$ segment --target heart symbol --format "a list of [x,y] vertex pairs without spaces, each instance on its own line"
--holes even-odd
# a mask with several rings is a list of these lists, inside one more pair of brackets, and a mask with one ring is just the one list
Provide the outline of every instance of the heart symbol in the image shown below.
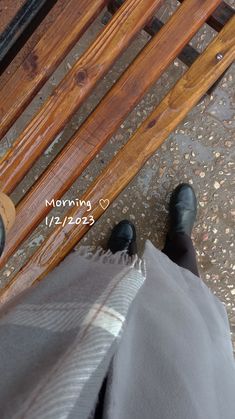
[[105,210],[109,205],[109,199],[100,199],[99,202],[100,205],[103,210]]

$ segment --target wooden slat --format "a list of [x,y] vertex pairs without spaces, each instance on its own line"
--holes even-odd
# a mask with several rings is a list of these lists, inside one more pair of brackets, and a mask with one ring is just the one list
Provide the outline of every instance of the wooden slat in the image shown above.
[[1,15],[0,24],[0,33],[2,33],[6,28],[15,15],[20,9],[22,6],[24,0],[0,0],[0,4],[1,6],[0,10]]
[[[179,54],[179,58],[183,63],[189,67],[198,57],[200,53],[191,46],[188,43]],[[155,36],[162,28],[164,24],[161,20],[156,17],[153,17],[150,22],[148,22],[144,29],[151,37]],[[124,0],[112,0],[108,5],[108,11],[112,14],[116,12],[123,3]]]
[[[221,3],[208,18],[206,23],[218,32],[223,28],[234,15],[235,13],[235,9],[223,1]],[[194,48],[188,45],[179,53],[179,58],[182,62],[188,66],[188,67],[192,65],[194,61],[198,58],[199,54]],[[156,17],[153,17],[150,22],[148,22],[144,29],[147,33],[153,36],[160,30],[164,23]],[[115,13],[125,0],[111,0],[108,5],[108,9],[111,13]],[[182,3],[186,0],[178,0]]]
[[59,133],[89,94],[96,84],[105,74],[118,57],[126,48],[137,33],[153,15],[160,1],[161,0],[127,0],[93,43],[64,78],[15,143],[12,149],[7,152],[0,164],[0,183],[1,189],[9,193],[21,180],[36,160]]
[[17,213],[15,223],[8,235],[4,253],[0,261],[0,267],[4,265],[9,257],[47,214],[51,208],[45,205],[45,200],[59,199],[67,190],[95,156],[100,148],[104,145],[129,113],[141,99],[146,91],[164,71],[177,54],[201,26],[218,2],[207,0],[203,4],[198,0],[186,0],[166,24],[161,31],[143,50],[101,102],[94,112],[90,115],[78,131],[60,153],[17,206]]
[[[222,30],[223,28],[229,21],[234,15],[234,9],[224,1],[221,1],[221,3],[218,7],[208,19],[207,21],[208,25],[209,25],[218,32]],[[179,0],[181,3],[186,0]]]
[[[218,32],[224,27],[233,16],[235,12],[233,7],[230,6],[230,5],[223,1],[221,1],[221,3],[208,19],[207,21],[208,25],[209,25]],[[108,11],[109,9],[112,13],[114,12],[122,5],[125,0],[111,0],[109,4],[108,5]],[[145,28],[145,29],[148,33],[150,28],[153,23],[154,27],[157,23],[157,19],[153,19]],[[178,0],[182,3],[186,0]]]
[[[210,17],[209,23],[211,23],[211,26],[220,30],[235,13],[233,9],[225,3],[223,2],[213,13]],[[186,66],[190,67],[196,60],[200,54],[200,53],[189,44],[187,44],[179,54],[178,57]],[[147,24],[144,29],[151,37],[155,36],[161,29],[165,24],[155,16]],[[108,10],[111,14],[115,13],[122,4],[124,0],[112,0],[108,5]],[[210,89],[206,94],[211,95],[223,77],[223,74]]]
[[30,53],[47,31],[53,24],[58,17],[62,10],[65,10],[67,3],[65,4],[64,0],[56,0],[55,4],[46,15],[41,22],[37,26],[24,44],[17,53],[17,54],[12,60],[12,55],[10,51],[7,58],[4,63],[5,67],[7,64],[7,72],[3,65],[3,73],[2,70],[2,65],[0,72],[0,89],[1,91],[8,81],[12,76],[16,70],[20,67],[27,56]]
[[[135,176],[149,158],[160,146],[168,136],[172,132],[220,75],[225,71],[235,58],[235,16],[229,22],[220,33],[192,66],[170,91],[153,112],[140,127],[128,142],[115,156],[105,169],[97,178],[80,199],[91,201],[93,217],[97,220],[104,212],[99,203],[99,199],[109,199],[110,204]],[[57,226],[48,238],[20,270],[8,285],[6,289],[1,292],[0,302],[5,302],[18,293],[29,286],[35,281],[40,280],[60,262],[89,229],[89,225],[76,225],[66,224]],[[67,216],[72,217],[75,222],[76,218],[91,215],[83,206],[74,208],[67,212]],[[222,55],[222,60],[217,59],[218,54]]]
[[[24,41],[28,36],[27,32],[31,32],[31,27],[37,16],[42,15],[42,19],[44,17],[51,7],[55,4],[56,0],[26,0],[20,9],[9,23],[5,29],[0,35],[0,68],[2,65],[4,60],[9,52],[20,40]],[[37,21],[39,25],[39,21],[37,20]]]
[[65,8],[52,25],[42,37],[4,87],[0,92],[0,99],[1,103],[0,110],[0,117],[1,121],[0,128],[0,139],[4,135],[17,118],[23,111],[32,99],[66,55],[79,39],[91,23],[96,17],[107,3],[108,0],[82,0],[78,2],[77,0],[70,0]]

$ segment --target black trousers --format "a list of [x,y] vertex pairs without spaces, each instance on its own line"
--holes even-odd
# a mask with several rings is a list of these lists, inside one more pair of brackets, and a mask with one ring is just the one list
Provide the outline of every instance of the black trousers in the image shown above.
[[161,251],[164,253],[174,262],[181,267],[185,268],[189,270],[198,277],[199,275],[196,258],[196,253],[193,245],[192,240],[187,234],[183,233],[175,233],[175,235],[171,238],[167,235],[164,247]]
[[[183,233],[177,233],[171,238],[167,235],[164,247],[161,251],[164,253],[174,262],[181,267],[185,268],[189,270],[198,277],[199,275],[196,258],[196,254],[191,238],[187,234]],[[106,377],[101,388],[99,395],[99,399],[96,408],[95,414],[93,419],[102,419],[105,394],[107,382],[107,377]]]

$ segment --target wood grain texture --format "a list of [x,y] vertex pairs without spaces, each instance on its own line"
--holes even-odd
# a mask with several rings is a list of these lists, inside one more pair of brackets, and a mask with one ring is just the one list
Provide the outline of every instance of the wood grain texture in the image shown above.
[[[219,32],[223,27],[235,13],[235,10],[231,6],[226,3],[222,1],[220,5],[216,9],[210,16],[207,21],[207,22],[211,27]],[[199,52],[193,48],[190,44],[189,44],[184,47],[184,49],[179,53],[178,57],[182,62],[188,66],[188,67],[192,65],[194,61],[198,58]],[[147,33],[153,36],[161,29],[164,24],[157,17],[153,17],[150,22],[148,22],[144,29]],[[108,9],[112,14],[116,12],[121,5],[123,4],[124,0],[112,0],[108,5]],[[180,2],[183,3],[184,0]]]
[[107,72],[111,66],[119,56],[126,48],[138,32],[153,15],[160,1],[161,0],[127,0],[100,34],[60,83],[30,123],[22,133],[12,147],[1,160],[0,165],[0,182],[1,190],[7,193],[11,192],[24,176],[36,160],[59,133],[89,94],[96,84]]
[[[26,0],[18,12],[14,16],[5,29],[0,35],[0,66],[2,67],[7,56],[9,52],[13,47],[16,51],[17,49],[16,47],[19,43],[23,45],[24,41],[28,36],[34,26],[34,21],[40,23],[40,19],[37,19],[37,17],[41,16],[41,21],[46,14],[54,4],[57,0]],[[22,40],[22,42],[19,41]]]
[[[105,212],[98,203],[101,198],[110,199],[110,204],[135,176],[148,159],[160,146],[168,136],[186,116],[208,89],[235,59],[235,16],[229,22],[193,65],[169,92],[159,105],[140,127],[127,143],[115,156],[104,170],[91,185],[80,199],[90,200],[92,205],[92,214],[96,220]],[[40,280],[60,262],[89,229],[88,225],[76,225],[66,224],[65,227],[57,226],[48,238],[20,270],[8,285],[6,289],[1,292],[0,302],[5,302],[36,281]],[[84,207],[75,207],[66,214],[74,219],[89,215]],[[219,60],[216,59],[217,54],[222,54],[223,58]]]
[[[233,7],[232,7],[224,1],[221,1],[221,3],[216,10],[212,13],[210,17],[208,18],[207,23],[209,25],[218,32],[223,28],[234,15],[235,12]],[[186,0],[179,0],[181,3]]]
[[1,13],[0,26],[0,33],[2,33],[6,28],[15,15],[20,9],[22,6],[24,2],[24,0],[0,0],[0,9]]
[[37,27],[33,32],[17,54],[7,66],[7,71],[3,71],[3,72],[0,76],[0,91],[12,76],[13,74],[26,58],[27,56],[33,49],[38,43],[39,41],[53,24],[60,14],[66,7],[64,0],[57,0],[55,4],[51,10],[47,14],[41,23]]
[[[189,67],[198,57],[200,53],[191,46],[188,43],[179,54],[178,57],[181,61]],[[164,25],[164,23],[155,16],[147,24],[144,28],[145,31],[152,37],[156,35],[156,33],[160,31]],[[114,14],[119,8],[122,4],[124,0],[112,0],[108,5],[108,11],[112,14]]]
[[[225,2],[221,1],[217,8],[209,17],[207,21],[208,25],[209,25],[218,32],[224,27],[233,16],[235,12],[234,8]],[[112,13],[113,13],[122,5],[125,0],[111,0],[109,4],[108,5],[108,10]],[[149,22],[145,29],[148,33],[149,31],[149,27],[151,27],[151,22]],[[182,3],[186,0],[179,0],[180,3]]]
[[[51,207],[45,206],[45,200],[59,199],[88,165],[100,149],[110,138],[128,114],[141,99],[148,88],[157,80],[177,54],[201,26],[211,12],[217,6],[218,1],[207,0],[202,3],[197,0],[186,0],[183,4],[165,25],[159,34],[155,36],[134,61],[104,98],[96,109],[87,119],[64,148],[17,206],[17,216],[13,228],[9,233],[4,252],[0,260],[0,267],[4,265],[8,259],[22,242],[36,227],[48,213]],[[111,111],[112,117],[109,117]]]
[[105,5],[108,0],[98,0],[95,2],[92,0],[82,0],[78,3],[77,0],[70,0],[65,8],[61,13],[56,20],[32,50],[21,65],[0,92],[0,118],[1,122],[0,127],[0,139],[4,135],[17,118],[23,111],[32,99],[66,55],[78,40]]
[[34,38],[34,32],[38,32],[38,28],[42,25],[47,17],[57,4],[61,0],[47,0],[43,7],[36,14],[25,29],[19,36],[20,37],[15,37],[14,42],[1,61],[0,68],[0,77],[6,72],[5,70],[7,69],[7,73],[9,73],[9,67],[12,62],[20,55],[21,51],[25,46],[31,38]]
[[[218,29],[218,32],[222,28],[233,15],[234,13],[233,9],[225,3],[223,2],[212,14],[207,22],[213,27]],[[200,54],[200,53],[189,44],[187,43],[177,57],[188,67],[190,67]],[[155,16],[147,24],[144,29],[147,33],[153,37],[163,27],[164,23]],[[108,5],[108,9],[111,14],[115,13],[122,4],[124,0],[112,0]],[[211,95],[223,77],[223,74],[210,89],[206,94]]]

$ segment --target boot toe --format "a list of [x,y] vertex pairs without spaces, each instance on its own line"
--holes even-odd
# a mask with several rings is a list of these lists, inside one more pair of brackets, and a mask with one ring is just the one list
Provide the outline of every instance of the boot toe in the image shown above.
[[114,253],[118,251],[125,250],[130,254],[132,254],[133,244],[136,240],[136,232],[134,224],[132,223],[128,220],[121,220],[113,229],[110,238],[108,242],[108,248]]
[[191,236],[192,229],[196,218],[197,208],[197,201],[196,196],[194,190],[191,185],[184,183],[177,185],[171,196],[169,208],[170,210],[170,222],[171,226],[170,229],[170,233],[173,234],[179,232],[185,233]]

